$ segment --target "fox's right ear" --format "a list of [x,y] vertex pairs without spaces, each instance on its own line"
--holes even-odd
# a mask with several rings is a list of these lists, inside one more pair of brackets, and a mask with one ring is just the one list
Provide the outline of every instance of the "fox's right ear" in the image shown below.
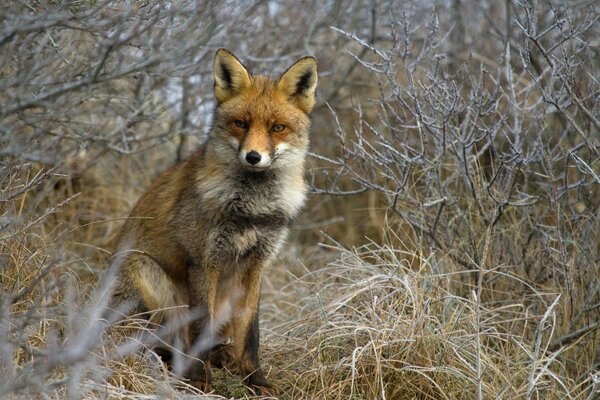
[[216,101],[220,104],[239,93],[246,87],[250,86],[251,82],[249,73],[239,60],[235,56],[234,54],[223,48],[219,48],[216,53],[214,63],[214,90]]

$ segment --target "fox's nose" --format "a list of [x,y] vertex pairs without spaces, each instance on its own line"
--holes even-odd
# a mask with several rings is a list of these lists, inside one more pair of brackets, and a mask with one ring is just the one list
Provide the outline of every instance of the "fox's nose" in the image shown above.
[[261,155],[257,152],[253,150],[246,154],[246,159],[250,164],[254,165],[260,162],[261,158]]

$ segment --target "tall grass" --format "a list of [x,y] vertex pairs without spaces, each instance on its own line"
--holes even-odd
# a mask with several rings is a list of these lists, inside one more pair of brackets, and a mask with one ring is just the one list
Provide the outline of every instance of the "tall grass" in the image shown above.
[[[270,356],[265,357],[285,372],[287,393],[293,398],[345,399],[350,398],[376,399],[421,398],[465,399],[482,398],[570,398],[572,383],[558,372],[566,367],[557,359],[558,353],[546,351],[553,335],[547,330],[555,316],[560,295],[536,292],[535,296],[548,301],[548,307],[540,313],[528,312],[522,302],[506,301],[500,306],[485,304],[475,290],[467,297],[457,296],[453,288],[454,282],[470,272],[446,273],[436,271],[437,257],[421,258],[415,253],[400,251],[385,244],[372,243],[353,249],[345,249],[335,242],[324,247],[336,254],[334,259],[318,268],[290,281],[286,286],[271,294],[277,304],[281,295],[286,297],[284,313],[278,308],[269,311],[266,318],[272,318],[273,331],[266,335],[265,342]],[[490,265],[479,268],[481,273],[493,275],[498,274],[496,266]],[[530,330],[534,335],[534,342],[523,336],[523,330]],[[295,365],[289,369],[290,351]]]
[[[216,2],[147,3],[99,2],[62,4],[16,1],[0,5],[4,20],[0,41],[0,337],[0,398],[159,398],[180,399],[204,396],[164,365],[154,351],[156,332],[143,314],[118,322],[104,318],[110,290],[108,266],[115,262],[114,237],[137,199],[161,171],[181,159],[202,141],[210,125],[212,55],[216,47],[227,46],[240,55],[251,70],[276,74],[299,55],[314,54],[320,61],[320,100],[312,116],[312,152],[307,176],[313,193],[284,250],[265,275],[261,305],[261,357],[267,377],[290,399],[596,399],[600,391],[600,200],[600,84],[598,80],[598,5],[594,2],[420,2],[323,2],[317,8],[288,2],[249,2],[238,7]],[[233,371],[214,371],[214,391],[208,398],[252,398]]]

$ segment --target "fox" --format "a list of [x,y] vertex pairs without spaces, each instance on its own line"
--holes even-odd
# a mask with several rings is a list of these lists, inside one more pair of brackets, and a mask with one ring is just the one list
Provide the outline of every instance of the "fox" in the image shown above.
[[266,378],[259,364],[259,306],[262,276],[266,266],[274,260],[284,244],[291,223],[303,206],[307,193],[305,162],[309,144],[310,114],[316,101],[317,61],[313,56],[302,57],[276,79],[250,73],[238,58],[226,48],[216,50],[213,66],[215,107],[209,137],[191,156],[160,175],[139,199],[118,235],[119,268],[115,275],[111,309],[127,302],[131,312],[151,312],[153,322],[163,326],[176,327],[174,335],[190,360],[180,374],[203,392],[211,391],[211,363],[217,367],[232,362],[246,384],[260,394],[279,392]]

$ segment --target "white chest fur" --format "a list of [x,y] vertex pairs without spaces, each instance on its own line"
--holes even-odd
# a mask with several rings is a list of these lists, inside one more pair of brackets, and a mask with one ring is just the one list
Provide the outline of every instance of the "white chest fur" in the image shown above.
[[256,216],[267,216],[272,213],[281,212],[289,218],[293,218],[299,211],[304,203],[306,196],[306,185],[301,173],[292,175],[282,176],[265,183],[264,188],[259,185],[246,186],[242,181],[234,178],[225,178],[221,176],[212,176],[199,180],[197,186],[202,205],[213,205],[223,209],[229,209],[231,205],[237,202]]

